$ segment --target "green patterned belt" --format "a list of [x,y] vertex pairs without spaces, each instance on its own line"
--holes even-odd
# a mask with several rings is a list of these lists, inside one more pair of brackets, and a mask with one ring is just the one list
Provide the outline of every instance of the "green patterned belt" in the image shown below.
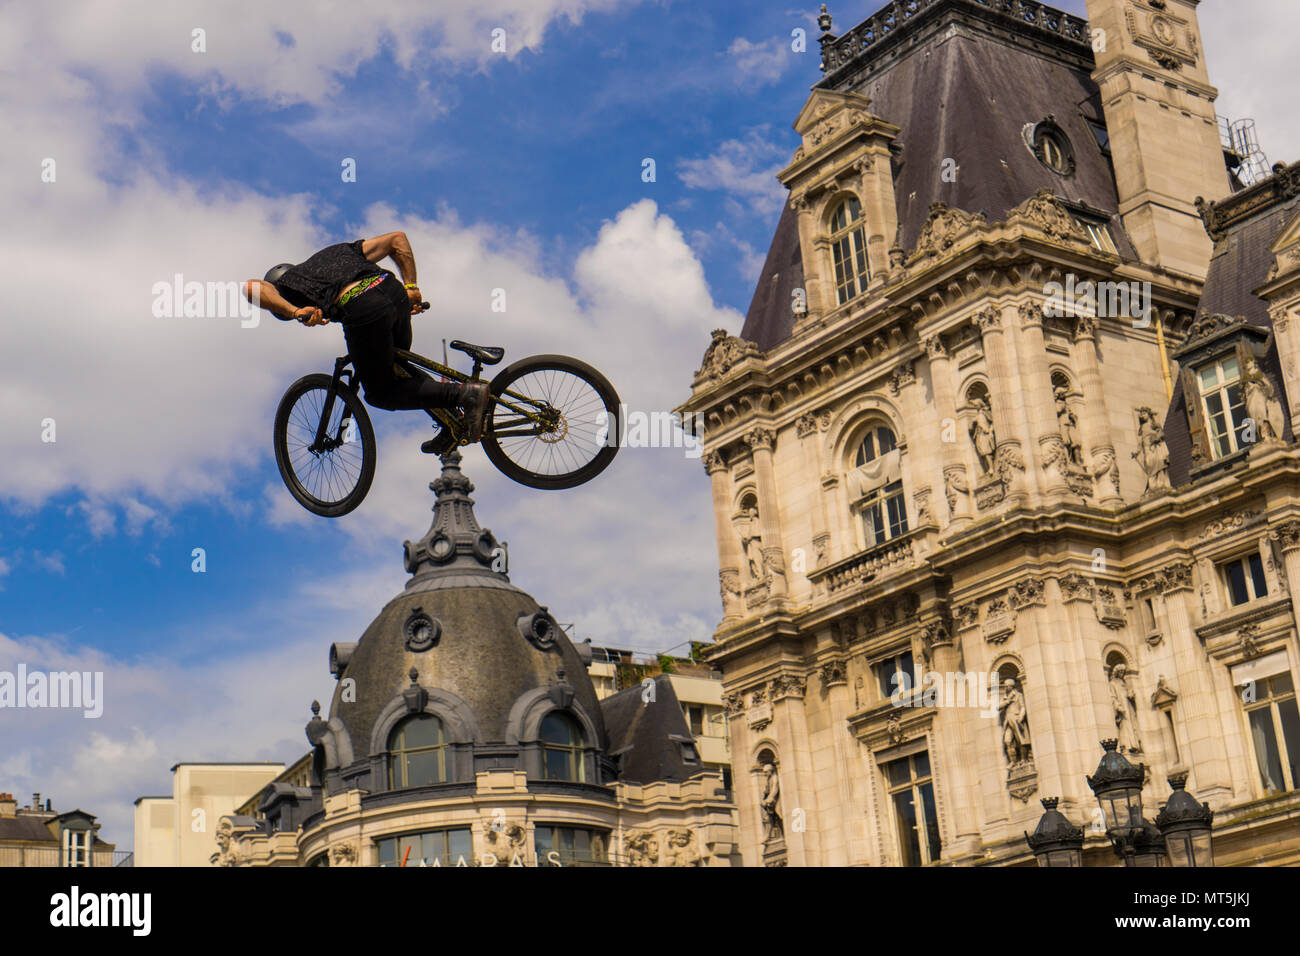
[[339,297],[335,304],[340,307],[357,296],[376,286],[387,278],[386,274],[371,278],[369,281],[364,280],[357,285],[346,291]]

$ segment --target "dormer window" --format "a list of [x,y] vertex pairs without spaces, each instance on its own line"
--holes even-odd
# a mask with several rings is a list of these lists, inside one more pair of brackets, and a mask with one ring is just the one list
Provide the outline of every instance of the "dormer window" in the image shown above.
[[1238,358],[1234,355],[1229,355],[1199,367],[1196,372],[1203,412],[1209,434],[1213,458],[1223,458],[1245,447],[1243,436],[1247,423],[1247,419]]
[[1086,217],[1076,216],[1075,219],[1079,226],[1088,234],[1092,247],[1101,252],[1113,255],[1119,255],[1108,225],[1104,222]]
[[831,245],[838,304],[843,304],[865,291],[869,280],[862,208],[857,198],[850,196],[837,206],[831,218]]
[[583,753],[583,736],[575,720],[564,714],[554,711],[543,719],[540,730],[543,755],[542,767],[544,779],[584,782]]
[[1056,122],[1052,115],[1032,127],[1025,126],[1026,144],[1038,160],[1051,170],[1061,176],[1071,176],[1075,170],[1075,161],[1072,146],[1064,131]]
[[450,746],[442,721],[432,714],[418,714],[405,719],[390,733],[388,748],[390,757],[389,770],[389,789],[396,790],[442,783],[449,781],[448,765]]

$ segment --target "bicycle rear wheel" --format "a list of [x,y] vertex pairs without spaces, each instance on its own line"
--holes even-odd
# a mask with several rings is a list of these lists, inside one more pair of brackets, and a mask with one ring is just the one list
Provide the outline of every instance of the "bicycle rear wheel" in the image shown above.
[[494,400],[481,438],[484,451],[495,466],[510,478],[529,487],[551,490],[573,487],[591,480],[610,464],[618,449],[620,400],[613,387],[601,373],[581,361],[561,355],[537,355],[512,364],[495,376],[489,386]]
[[277,410],[274,427],[274,445],[277,465],[286,486],[295,499],[310,512],[325,517],[338,517],[353,511],[366,496],[373,480],[377,455],[372,424],[359,396],[343,385],[334,394],[322,442],[317,446],[316,440],[332,381],[331,375],[316,373],[301,378],[286,391]]

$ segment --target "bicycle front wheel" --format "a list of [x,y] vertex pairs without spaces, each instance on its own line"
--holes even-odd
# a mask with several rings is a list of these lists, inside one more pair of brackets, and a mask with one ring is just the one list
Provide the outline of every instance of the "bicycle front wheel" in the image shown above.
[[[340,387],[329,401],[332,376],[316,372],[293,383],[284,395],[277,410],[274,427],[274,445],[277,465],[286,486],[295,499],[309,511],[323,517],[338,517],[353,511],[366,496],[373,480],[377,457],[373,427],[360,398],[347,387]],[[326,423],[322,434],[320,427],[323,418]]]
[[567,489],[591,480],[610,464],[618,449],[620,401],[612,385],[601,373],[581,361],[561,355],[539,355],[520,360],[500,372],[491,382],[492,404],[481,441],[485,452],[495,466],[513,480],[530,487],[549,490]]

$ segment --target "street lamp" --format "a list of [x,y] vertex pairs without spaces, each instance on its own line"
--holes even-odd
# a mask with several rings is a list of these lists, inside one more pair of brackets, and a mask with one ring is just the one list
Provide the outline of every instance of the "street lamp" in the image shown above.
[[[1117,740],[1113,738],[1101,741],[1104,752],[1095,774],[1086,778],[1099,803],[1106,829],[1118,854],[1124,857],[1126,866],[1160,865],[1152,859],[1150,824],[1142,816],[1142,787],[1147,771],[1144,765],[1134,766],[1121,754],[1117,752]],[[1137,859],[1140,851],[1144,859],[1140,865]]]
[[1082,863],[1082,847],[1084,838],[1082,829],[1072,825],[1067,818],[1056,809],[1059,797],[1043,798],[1041,803],[1045,811],[1032,835],[1025,833],[1025,838],[1040,867],[1080,867]]
[[1171,865],[1179,867],[1198,867],[1213,866],[1211,828],[1214,812],[1208,804],[1200,804],[1184,790],[1189,773],[1181,772],[1168,777],[1168,782],[1173,790],[1171,797],[1156,818],[1156,825],[1163,835]]

